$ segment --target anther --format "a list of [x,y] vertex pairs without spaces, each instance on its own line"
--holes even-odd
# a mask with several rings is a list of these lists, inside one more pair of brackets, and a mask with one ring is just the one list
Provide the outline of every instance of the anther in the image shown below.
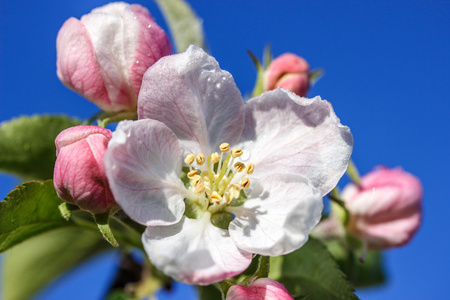
[[184,160],[186,164],[191,165],[194,161],[196,156],[193,154],[188,154],[185,159],[186,160]]
[[249,188],[250,184],[250,180],[248,178],[244,178],[241,182],[241,184],[242,188],[247,189]]
[[247,167],[246,172],[249,176],[250,175],[253,173],[254,169],[254,165],[253,163],[249,163]]
[[196,186],[197,185],[202,181],[202,180],[201,176],[197,175],[194,175],[192,179],[191,180],[192,185]]
[[198,170],[192,170],[194,171],[190,171],[187,175],[188,178],[191,179],[196,175],[198,174]]
[[200,185],[197,185],[195,189],[195,193],[200,194],[204,192],[205,190],[205,186],[202,184],[198,184]]
[[222,199],[222,197],[215,191],[214,191],[211,196],[211,202],[213,202],[217,204],[221,204],[220,203]]
[[218,162],[219,162],[221,156],[216,152],[212,154],[211,155],[211,162],[214,164]]
[[240,193],[240,186],[236,185],[238,184],[234,184],[230,186],[229,189],[230,198],[233,199],[238,198]]
[[226,152],[230,150],[230,147],[228,143],[222,143],[219,148],[220,148],[221,152]]
[[237,148],[233,148],[231,151],[231,154],[233,158],[235,158],[240,156],[244,153],[243,152],[242,150]]
[[242,172],[245,168],[245,164],[244,164],[241,162],[236,162],[234,165],[234,167],[238,172]]
[[205,156],[201,153],[199,153],[196,158],[197,163],[199,166],[203,164],[205,161]]

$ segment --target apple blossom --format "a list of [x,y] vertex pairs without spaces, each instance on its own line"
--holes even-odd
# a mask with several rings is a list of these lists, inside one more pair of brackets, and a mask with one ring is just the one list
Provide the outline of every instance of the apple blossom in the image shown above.
[[283,284],[269,278],[259,278],[246,287],[239,285],[235,285],[231,286],[226,295],[226,300],[292,300],[294,299],[286,289]]
[[341,198],[345,200],[346,207],[350,214],[350,218],[348,230],[360,238],[366,245],[370,249],[382,249],[401,246],[409,242],[420,226],[422,214],[421,202],[423,193],[420,181],[414,176],[404,171],[400,168],[388,169],[390,168],[381,167],[369,173],[361,178],[360,186],[353,184],[348,184],[342,192]]
[[54,176],[54,185],[57,192],[58,196],[67,202],[78,206],[82,209],[90,212],[96,214],[107,212],[115,203],[113,196],[109,188],[102,159],[107,147],[108,143],[112,136],[110,130],[95,126],[85,126],[84,125],[69,128],[63,131],[57,136],[55,141],[57,158],[55,163]]
[[78,20],[72,17],[63,24],[57,36],[57,75],[63,83],[97,105],[103,110],[116,112],[122,110],[135,111],[137,104],[137,98],[141,85],[142,77],[146,70],[160,58],[172,53],[170,41],[164,31],[154,22],[146,8],[136,4],[130,5],[123,2],[114,2],[95,9]]
[[309,64],[303,58],[291,53],[286,53],[274,59],[268,67],[264,75],[264,90],[272,90],[278,87],[281,87],[291,91],[303,97],[305,97],[309,88]]
[[144,247],[152,263],[168,275],[179,281],[203,285],[222,280],[240,273],[249,266],[253,253],[269,256],[283,255],[299,248],[307,241],[309,233],[319,220],[323,206],[321,197],[331,191],[345,171],[352,151],[352,136],[348,128],[341,125],[330,104],[317,97],[313,99],[302,98],[284,89],[271,91],[249,100],[245,105],[231,75],[220,69],[216,60],[196,46],[190,46],[186,52],[162,58],[145,73],[138,103],[139,121],[120,121],[109,144],[105,159],[106,170],[113,194],[121,207],[135,221],[148,226],[142,238]]

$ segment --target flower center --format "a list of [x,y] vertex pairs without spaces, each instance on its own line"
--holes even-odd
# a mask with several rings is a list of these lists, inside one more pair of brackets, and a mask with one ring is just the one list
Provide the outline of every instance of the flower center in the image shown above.
[[220,146],[220,154],[216,152],[206,157],[201,153],[187,155],[184,161],[190,167],[187,176],[190,181],[188,188],[198,196],[197,202],[203,208],[203,212],[207,210],[213,213],[221,211],[226,206],[231,204],[234,199],[240,198],[241,190],[250,188],[250,179],[245,176],[253,174],[254,168],[254,163],[249,163],[245,164],[238,160],[243,153],[241,149],[235,148],[231,149],[229,143],[222,143]]

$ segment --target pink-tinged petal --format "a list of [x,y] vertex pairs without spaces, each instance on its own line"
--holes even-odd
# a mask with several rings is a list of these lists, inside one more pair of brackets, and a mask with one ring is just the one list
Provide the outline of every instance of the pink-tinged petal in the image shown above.
[[272,90],[278,87],[281,87],[291,91],[303,97],[306,96],[309,86],[309,64],[303,58],[291,53],[285,53],[272,61],[265,73],[264,80],[264,90]]
[[127,7],[123,13],[124,35],[124,53],[128,71],[128,75],[132,86],[137,96],[141,86],[143,76],[147,69],[159,59],[164,56],[172,54],[172,47],[168,37],[165,33],[152,18],[147,9],[137,4],[134,4]]
[[350,221],[348,226],[348,230],[357,236],[367,244],[368,248],[375,249],[382,249],[401,246],[409,242],[420,227],[422,212],[422,201],[423,193],[422,186],[419,180],[411,174],[404,171],[400,168],[390,169],[382,167],[369,173],[361,178],[360,187],[353,184],[348,184],[344,189],[340,197],[346,201],[346,206],[350,213]]
[[137,95],[131,87],[129,82],[122,70],[126,70],[126,63],[124,57],[124,47],[123,43],[124,39],[123,24],[122,16],[100,12],[92,12],[89,14],[82,16],[81,21],[86,28],[90,37],[98,64],[100,65],[102,77],[114,110],[129,109],[134,105],[136,105]]
[[77,126],[65,130],[58,135],[55,141],[57,152],[57,159],[55,163],[54,178],[54,185],[59,197],[68,202],[79,206],[81,209],[89,211],[94,214],[107,212],[115,203],[113,196],[109,188],[102,159],[111,136],[110,130],[94,126]]
[[227,72],[220,69],[216,60],[201,49],[195,46],[190,46],[186,52],[164,57],[157,62],[145,73],[138,101],[138,114],[140,119],[149,118],[159,120],[172,129],[179,139],[185,152],[210,154],[212,150],[217,151],[220,144],[227,141],[231,146],[239,140],[243,126],[243,101],[231,75]]
[[332,108],[331,104],[317,97],[310,99],[300,97],[284,89],[278,89],[264,93],[248,101],[245,106],[245,126],[240,147],[252,155],[247,159],[255,164],[254,176],[260,177],[274,173],[290,173],[303,175],[310,180],[314,186],[320,189],[322,195],[326,194],[334,188],[341,177],[346,171],[353,147],[353,139],[348,127],[341,125]]
[[87,126],[81,125],[79,126],[72,127],[63,131],[57,136],[55,140],[56,150],[56,155],[58,156],[60,149],[66,146],[74,143],[81,140],[85,139],[91,135],[96,134],[100,134],[105,136],[108,141],[112,138],[112,134],[110,130],[96,126]]
[[132,219],[144,225],[166,225],[178,222],[184,213],[184,197],[187,192],[179,177],[181,170],[181,151],[175,135],[163,124],[154,120],[141,120],[139,121],[124,121],[119,123],[111,141],[104,159],[106,171],[111,188],[117,202]]
[[172,277],[178,281],[190,284],[205,285],[220,281],[238,274],[244,271],[249,265],[252,258],[252,254],[238,249],[234,244],[226,230],[218,228],[211,224],[209,213],[205,213],[200,219],[196,220],[183,217],[179,223],[169,226],[162,226],[148,227],[142,237],[142,241],[145,249],[152,263],[167,275]]
[[229,226],[230,236],[239,248],[250,252],[268,256],[277,256],[286,254],[298,249],[307,241],[309,233],[320,220],[323,207],[322,198],[318,189],[314,188],[303,176],[295,174],[279,174],[275,173],[260,180],[252,181],[250,187],[246,192],[248,199],[241,207],[227,207],[228,211],[236,216]]
[[103,109],[107,109],[111,105],[101,72],[100,67],[95,58],[94,50],[85,26],[78,20],[74,18],[70,18],[64,23],[59,32],[57,38],[57,75],[62,82],[70,88],[79,93]]
[[228,291],[226,296],[226,300],[292,300],[294,299],[289,293],[286,289],[283,284],[269,278],[259,278],[247,287],[239,285],[233,285]]

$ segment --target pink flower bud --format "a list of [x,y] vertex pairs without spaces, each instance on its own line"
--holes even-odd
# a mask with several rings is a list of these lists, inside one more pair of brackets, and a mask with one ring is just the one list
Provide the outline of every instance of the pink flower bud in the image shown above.
[[137,106],[137,98],[141,85],[143,73],[161,57],[172,54],[171,44],[166,34],[153,20],[147,9],[137,4],[130,5],[123,2],[115,2],[92,10],[89,14],[82,16],[81,20],[70,18],[62,26],[57,37],[57,75],[63,83],[97,105],[103,110],[114,112],[123,110],[134,111]]
[[274,280],[267,278],[259,278],[247,287],[239,285],[234,285],[229,289],[227,293],[226,300],[293,300],[293,298],[282,284]]
[[272,90],[276,88],[281,87],[291,91],[303,97],[305,97],[309,88],[309,65],[303,58],[291,53],[286,53],[273,60],[266,71],[264,79],[264,90]]
[[423,193],[422,187],[420,181],[414,176],[404,171],[400,168],[389,169],[382,167],[369,173],[361,178],[361,186],[359,187],[354,184],[350,184],[346,186],[341,195],[346,202],[346,206],[351,215],[348,227],[348,230],[353,233],[365,243],[369,249],[382,249],[401,246],[409,242],[420,226],[422,214],[422,208],[421,204]]
[[103,156],[107,148],[109,140],[113,137],[110,130],[95,126],[75,126],[62,131],[55,139],[57,157],[54,172],[54,185],[59,197],[69,203],[77,205],[82,209],[95,214],[107,212],[115,203],[114,199],[107,180],[103,163]]

